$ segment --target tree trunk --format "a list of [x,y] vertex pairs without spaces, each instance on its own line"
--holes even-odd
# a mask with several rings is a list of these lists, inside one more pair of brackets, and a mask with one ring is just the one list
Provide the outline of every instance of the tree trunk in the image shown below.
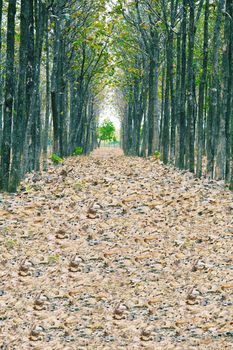
[[194,172],[194,143],[195,137],[194,132],[195,122],[195,117],[194,115],[195,111],[194,88],[194,61],[193,63],[194,57],[194,51],[195,29],[195,4],[194,0],[190,0],[189,3],[190,14],[189,15],[189,34],[188,57],[187,80],[187,93],[188,97],[187,104],[187,121],[186,144],[186,167],[192,172]]
[[29,35],[29,0],[21,0],[20,28],[20,37],[19,62],[19,69],[18,88],[17,99],[16,114],[13,119],[14,123],[13,127],[12,158],[11,176],[10,185],[10,191],[15,191],[18,185],[21,178],[21,159],[23,147],[24,137],[25,132],[24,127],[26,124],[26,116],[27,112],[26,99],[26,84],[27,62],[27,54]]
[[[223,57],[223,95],[222,99],[223,101],[221,110],[220,115],[220,120],[218,140],[217,149],[216,161],[215,176],[216,179],[221,180],[225,178],[225,174],[226,166],[225,168],[226,154],[226,125],[228,117],[228,112],[230,115],[231,111],[228,109],[229,103],[228,105],[229,98],[231,98],[230,73],[230,41],[231,31],[230,33],[231,27],[231,20],[227,15],[225,18],[224,34]],[[227,4],[226,10],[228,14],[230,11],[230,5],[229,0],[227,0]]]
[[[170,30],[170,52],[171,56],[170,65],[170,88],[171,110],[171,125],[170,130],[171,128],[170,137],[170,159],[172,163],[174,163],[176,150],[176,128],[177,124],[176,105],[176,95],[174,87],[174,77],[173,58],[175,53],[174,50],[174,35],[173,30]],[[177,12],[177,8],[175,5],[175,1],[173,0],[171,2],[171,27],[174,28],[176,19]],[[178,51],[177,54],[178,56]]]
[[205,92],[207,81],[208,56],[208,52],[209,32],[209,0],[206,0],[205,8],[204,31],[203,55],[203,66],[200,84],[199,87],[198,113],[198,135],[197,144],[198,148],[197,152],[197,168],[196,173],[198,177],[202,177],[202,162],[204,143],[204,104]]
[[43,142],[43,170],[46,171],[48,167],[48,141],[49,127],[50,107],[50,73],[49,46],[49,38],[48,31],[49,21],[48,14],[47,12],[46,19],[46,40],[45,38],[46,44],[46,102],[45,121],[44,125]]
[[155,114],[155,67],[155,63],[154,59],[150,58],[149,77],[149,85],[148,104],[148,152],[148,156],[151,156],[153,151],[154,128]]
[[29,119],[28,120],[27,130],[24,148],[24,154],[23,158],[24,164],[23,168],[24,172],[29,171],[36,170],[36,171],[40,170],[41,139],[41,109],[40,82],[41,60],[43,44],[44,36],[45,23],[46,13],[46,7],[42,0],[35,0],[34,4],[35,22],[35,46],[34,55],[33,78],[33,86],[32,95],[30,99]]
[[[166,47],[166,61],[167,65],[166,68],[166,82],[165,91],[164,112],[163,135],[162,143],[163,153],[163,162],[167,165],[169,158],[170,134],[171,114],[170,101],[171,103],[171,92],[173,95],[173,79],[172,75],[173,71],[172,67],[173,61],[172,63],[173,45],[173,35],[171,31],[169,31],[168,36]],[[173,137],[175,136],[174,134],[175,130],[173,129],[175,125],[173,123],[172,127]],[[174,148],[172,152],[174,155]]]
[[8,190],[9,176],[10,169],[11,147],[12,118],[13,105],[14,99],[14,62],[15,26],[16,4],[16,0],[9,0],[8,10],[7,31],[7,40],[6,63],[5,93],[4,112],[4,117],[3,138],[1,150],[1,164],[0,185],[0,189]]
[[208,130],[209,135],[208,139],[207,168],[207,172],[209,177],[213,178],[214,172],[214,162],[216,154],[216,143],[218,135],[217,125],[218,123],[218,106],[219,100],[218,102],[219,84],[219,53],[221,41],[221,27],[223,8],[226,0],[219,0],[218,5],[217,11],[217,15],[214,28],[213,48],[212,65],[212,73],[210,91],[210,100],[209,105],[210,103],[208,119],[208,126],[211,130]]
[[2,63],[3,65],[2,58],[2,24],[3,4],[2,0],[0,0],[0,146],[1,148],[2,140],[2,136],[3,118],[3,79],[3,74]]
[[159,51],[160,53],[159,46],[159,38],[157,30],[156,32],[155,30],[153,39],[154,43],[154,53],[155,65],[154,70],[155,68],[154,75],[154,89],[155,99],[154,104],[155,102],[154,121],[153,141],[152,148],[152,154],[156,151],[160,150],[159,149],[160,124],[159,115],[160,115],[159,110],[159,92],[158,94],[159,88],[159,63],[160,65],[159,58]]
[[176,132],[176,143],[175,148],[176,146],[175,156],[176,154],[175,160],[175,164],[178,168],[179,164],[179,150],[180,130],[180,125],[179,120],[180,116],[180,112],[181,92],[181,36],[180,31],[177,35],[177,48],[176,46],[177,52],[177,59],[176,78],[176,90],[175,103],[176,107],[175,108],[177,129]]
[[[233,21],[227,18],[230,28],[229,29],[229,37],[228,60],[228,67],[229,71],[228,86],[227,102],[226,123],[226,157],[225,178],[227,183],[232,181],[232,190],[233,188],[233,168],[232,170],[232,180],[231,178],[231,162],[233,167]],[[226,9],[232,20],[233,16],[233,4],[231,0],[227,0],[227,4]]]
[[184,168],[185,147],[186,133],[186,107],[185,109],[186,102],[186,52],[187,24],[187,10],[186,8],[187,4],[187,0],[183,0],[183,10],[182,29],[181,27],[182,35],[182,49],[181,58],[182,62],[181,75],[181,84],[180,105],[180,136],[179,145],[180,143],[179,152],[179,168],[182,169]]
[[52,114],[53,124],[53,152],[56,154],[61,156],[60,152],[62,148],[62,145],[60,145],[61,137],[62,130],[61,129],[62,124],[60,120],[60,113],[61,101],[60,103],[61,97],[60,95],[61,91],[61,45],[62,45],[60,15],[61,17],[61,12],[60,1],[58,1],[55,14],[55,34],[53,50],[53,67],[52,76],[51,99]]

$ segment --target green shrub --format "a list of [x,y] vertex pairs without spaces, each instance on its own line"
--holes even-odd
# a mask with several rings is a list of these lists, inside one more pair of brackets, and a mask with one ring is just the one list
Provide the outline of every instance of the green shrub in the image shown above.
[[79,156],[83,154],[83,148],[81,147],[76,147],[74,150],[73,155],[75,156]]
[[56,154],[52,154],[51,156],[51,160],[52,160],[54,164],[63,164],[64,160],[64,159],[60,157]]
[[154,157],[157,159],[161,160],[161,152],[159,151],[155,151],[154,153]]

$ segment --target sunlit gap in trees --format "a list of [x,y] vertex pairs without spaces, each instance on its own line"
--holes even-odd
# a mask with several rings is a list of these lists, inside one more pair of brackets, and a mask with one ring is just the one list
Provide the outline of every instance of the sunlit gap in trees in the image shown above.
[[103,92],[102,101],[100,102],[99,109],[100,107],[99,114],[99,123],[101,124],[104,120],[108,119],[113,122],[115,127],[116,127],[117,133],[119,133],[121,128],[120,113],[119,108],[117,102],[117,92],[111,87],[106,86]]
[[[120,114],[119,109],[116,103],[116,91],[113,90],[115,89],[109,86],[106,86],[103,92],[102,99],[102,100],[99,107],[100,107],[99,116],[99,124],[101,124],[104,120],[108,119],[113,122],[118,134],[120,134],[121,123],[120,118]],[[116,0],[112,0],[107,4],[106,5],[106,9],[109,14],[112,10],[117,1]],[[111,21],[111,16],[107,16],[105,21]]]

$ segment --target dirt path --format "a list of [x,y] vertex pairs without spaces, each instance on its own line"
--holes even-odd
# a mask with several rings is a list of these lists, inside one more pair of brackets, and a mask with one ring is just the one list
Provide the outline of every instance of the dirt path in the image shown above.
[[188,173],[182,173],[161,165],[156,161],[123,157],[118,150],[97,151],[91,158],[69,158],[62,168],[51,168],[50,172],[28,177],[19,196],[3,196],[0,208],[0,349],[75,350],[88,349],[121,350],[145,349],[150,350],[233,349],[233,231],[232,222],[233,212],[232,195],[215,183],[209,184],[198,180]]

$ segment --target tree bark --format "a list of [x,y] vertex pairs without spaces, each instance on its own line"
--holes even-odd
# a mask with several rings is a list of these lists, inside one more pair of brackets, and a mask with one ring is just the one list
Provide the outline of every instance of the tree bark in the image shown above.
[[151,156],[153,151],[154,128],[155,114],[155,67],[155,63],[154,59],[150,58],[149,71],[149,85],[148,104],[148,152],[148,156]]
[[181,31],[182,31],[182,49],[181,58],[182,62],[181,75],[181,84],[180,105],[180,121],[179,119],[180,125],[180,136],[179,145],[180,143],[179,152],[179,168],[182,169],[184,168],[185,147],[186,133],[186,107],[185,109],[186,103],[186,52],[187,24],[187,10],[186,8],[187,4],[187,0],[183,0],[183,15]]
[[45,121],[44,125],[43,142],[43,170],[46,171],[48,167],[48,142],[49,128],[50,108],[50,64],[49,53],[50,55],[49,46],[49,34],[48,36],[49,16],[47,12],[46,17],[46,35],[45,39],[46,51],[46,102]]
[[219,102],[218,98],[219,90],[219,55],[221,40],[221,27],[223,8],[226,0],[219,0],[218,4],[217,13],[214,29],[213,46],[212,67],[212,71],[210,91],[210,100],[209,105],[210,103],[208,118],[208,136],[207,143],[208,141],[207,156],[207,173],[209,177],[213,178],[214,174],[214,164],[216,153],[216,143],[218,136],[217,123],[218,125],[218,106]]
[[209,0],[206,0],[205,7],[204,30],[203,56],[203,65],[201,79],[199,87],[198,113],[198,132],[197,147],[198,145],[197,154],[197,166],[196,173],[198,177],[202,177],[202,163],[204,144],[204,105],[205,93],[207,81],[208,56],[209,36]]
[[2,136],[3,118],[3,81],[4,81],[3,77],[3,73],[2,64],[3,64],[2,59],[2,26],[3,4],[2,0],[0,0],[0,146],[1,148],[2,140]]
[[3,138],[1,150],[1,164],[0,185],[0,189],[4,190],[8,190],[9,178],[10,171],[11,149],[12,116],[14,97],[14,63],[15,41],[15,26],[16,4],[16,0],[9,0],[8,10],[7,29],[7,40],[6,63],[5,93],[4,112],[4,117]]
[[31,99],[30,104],[28,125],[26,138],[24,148],[24,167],[23,165],[24,172],[29,171],[36,170],[36,171],[40,170],[41,141],[41,106],[40,83],[41,61],[45,29],[46,8],[45,3],[41,0],[35,0],[34,6],[35,20],[35,45],[34,56],[33,79],[33,87]]
[[177,126],[175,138],[176,143],[175,145],[176,149],[175,154],[175,166],[179,167],[179,155],[180,125],[179,120],[180,116],[180,112],[181,92],[181,34],[180,31],[177,35],[177,44],[176,48],[177,54],[177,61],[176,66],[177,64],[176,71],[176,89],[175,104],[176,124]]
[[29,35],[29,0],[21,0],[20,28],[20,37],[19,62],[19,69],[18,86],[17,99],[16,114],[13,119],[12,154],[11,178],[10,183],[10,191],[15,191],[21,178],[21,159],[23,147],[24,139],[24,134],[25,132],[24,127],[26,124],[26,116],[27,112],[26,99],[26,84],[27,62],[27,55]]
[[[226,121],[225,125],[226,129],[226,158],[225,175],[225,179],[228,184],[232,180],[232,190],[233,188],[233,21],[229,19],[233,19],[233,4],[231,0],[227,0],[226,8],[227,12],[230,16],[230,18],[225,19],[229,24],[229,37],[228,60],[228,67],[229,71],[228,86],[227,102]],[[232,163],[232,169],[230,168]],[[230,176],[232,171],[232,177]]]
[[189,35],[188,54],[188,58],[187,81],[187,93],[188,97],[187,102],[187,121],[186,144],[186,167],[192,172],[194,172],[194,146],[195,136],[194,132],[195,122],[195,117],[194,115],[195,111],[194,88],[194,83],[195,85],[194,76],[194,51],[195,29],[195,4],[194,0],[189,0]]

